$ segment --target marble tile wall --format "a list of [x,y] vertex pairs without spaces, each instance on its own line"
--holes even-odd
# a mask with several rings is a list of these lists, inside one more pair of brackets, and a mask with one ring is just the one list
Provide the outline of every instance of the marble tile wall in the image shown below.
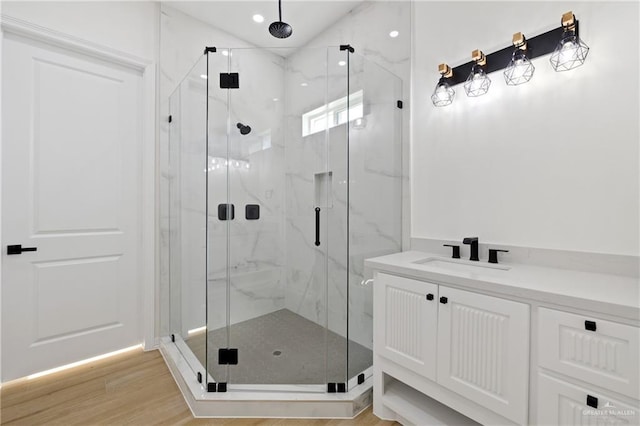
[[[408,151],[396,142],[403,139],[402,110],[396,109],[396,99],[408,99],[401,80],[408,77],[409,42],[387,41],[389,31],[369,38],[372,28],[382,29],[383,24],[405,29],[401,34],[408,38],[409,2],[373,2],[354,11],[304,48],[286,58],[263,50],[245,50],[247,44],[166,6],[162,6],[160,83],[161,117],[169,115],[169,97],[206,45],[242,47],[211,58],[210,69],[232,67],[241,73],[241,90],[233,91],[230,98],[211,92],[208,163],[201,139],[197,149],[184,146],[170,155],[169,124],[161,119],[161,194],[167,194],[170,186],[184,194],[183,199],[161,199],[161,302],[165,313],[171,305],[174,325],[163,315],[163,335],[177,327],[181,333],[204,324],[204,257],[205,191],[204,168],[209,168],[209,309],[210,326],[223,326],[228,314],[233,323],[285,307],[367,347],[372,347],[371,288],[358,285],[368,275],[362,266],[365,258],[402,250],[402,218],[406,176],[403,172],[403,157]],[[351,92],[365,90],[365,118],[356,126],[344,124],[330,130],[301,137],[301,114],[347,95],[347,70],[338,64],[348,54],[336,48],[312,47],[350,43],[358,50],[350,56]],[[197,87],[207,84],[196,67],[177,107],[201,111],[191,115],[191,129],[180,137],[196,140],[204,138],[202,109],[206,99]],[[314,207],[319,204],[315,193],[320,174],[331,171],[330,202],[322,206],[321,247],[314,246]],[[228,222],[218,220],[216,207],[227,199],[235,205],[236,220]],[[261,205],[261,220],[251,221],[244,219],[244,206],[248,203]],[[227,307],[225,275],[227,256],[231,275],[230,312]],[[252,133],[243,137],[234,126],[238,121],[252,127]],[[180,257],[169,249],[169,239],[181,236],[173,246],[183,247]],[[170,156],[180,156],[180,168],[169,167]],[[173,290],[169,285],[169,273],[175,282],[189,283]],[[228,156],[233,160],[227,172],[221,161]],[[170,268],[169,255],[179,263]],[[397,78],[383,68],[392,70],[403,78]],[[170,206],[181,215],[169,214]],[[347,157],[347,129],[350,149]],[[347,158],[350,178],[347,184]]]
[[[160,278],[161,336],[175,331],[186,336],[187,330],[204,326],[207,289],[203,283],[208,282],[210,328],[226,324],[227,302],[231,305],[230,320],[237,322],[279,309],[284,305],[283,268],[284,262],[283,195],[282,105],[273,99],[282,98],[283,61],[280,56],[261,50],[250,49],[247,43],[207,25],[166,5],[161,7],[160,99],[160,234]],[[219,52],[210,55],[209,66],[213,77],[210,87],[209,122],[209,160],[206,151],[206,80],[200,77],[206,74],[206,59],[203,55],[204,46],[216,46]],[[241,89],[229,93],[217,87],[217,74],[231,69],[242,74]],[[205,218],[207,184],[204,171],[209,167],[209,276],[205,278],[206,247]],[[228,201],[236,206],[235,220],[227,222],[218,220],[217,205]],[[260,219],[251,221],[245,219],[245,204],[260,204]],[[231,292],[227,300],[223,272],[228,265],[231,271]],[[238,121],[252,126],[251,134],[241,136],[235,125]],[[264,79],[269,80],[271,91],[260,90]],[[222,162],[227,156],[232,159],[228,171]],[[230,122],[233,127],[227,142],[227,127]],[[170,126],[166,118],[170,113],[175,116]],[[227,231],[232,238],[227,248]],[[235,51],[223,46],[234,46]]]
[[[286,304],[287,308],[344,336],[369,348],[372,344],[372,288],[359,285],[365,277],[363,262],[365,258],[402,250],[402,175],[401,112],[395,103],[402,92],[401,79],[355,53],[349,57],[349,67],[340,65],[341,61],[347,62],[347,53],[336,48],[304,49],[289,57],[286,78],[287,106],[286,169],[287,225]],[[347,95],[347,72],[350,92],[364,91],[364,116],[362,120],[337,126],[328,131],[302,136],[302,114]],[[328,199],[316,200],[317,176],[322,173],[331,173],[331,186]],[[321,207],[321,246],[314,246],[314,209],[317,205]]]

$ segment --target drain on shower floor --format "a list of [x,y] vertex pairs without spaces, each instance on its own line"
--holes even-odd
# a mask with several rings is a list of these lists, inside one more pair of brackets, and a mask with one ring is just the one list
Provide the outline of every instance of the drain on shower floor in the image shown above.
[[276,356],[280,356],[282,352],[278,350],[277,350],[273,352],[273,355]]

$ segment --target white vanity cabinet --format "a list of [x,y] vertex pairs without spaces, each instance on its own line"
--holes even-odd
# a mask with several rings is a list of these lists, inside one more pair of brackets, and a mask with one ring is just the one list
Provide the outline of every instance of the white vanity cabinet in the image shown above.
[[640,425],[640,283],[636,277],[513,263],[501,271],[488,264],[449,260],[430,253],[409,251],[366,260],[365,265],[374,270],[374,337],[373,372],[374,414],[384,419],[395,420],[405,425],[518,425]]
[[375,281],[374,294],[375,311],[374,320],[376,335],[374,341],[376,354],[396,363],[474,403],[519,424],[527,424],[529,358],[529,305],[521,303],[417,280],[382,273],[378,273]]

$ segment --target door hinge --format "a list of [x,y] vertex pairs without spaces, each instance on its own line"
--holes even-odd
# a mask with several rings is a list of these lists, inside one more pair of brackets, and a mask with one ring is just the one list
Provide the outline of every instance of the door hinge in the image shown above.
[[225,382],[219,382],[217,383],[213,382],[209,382],[211,383],[207,383],[207,392],[227,392],[227,383]]
[[239,73],[220,73],[220,89],[239,89]]
[[354,53],[355,51],[355,50],[351,45],[347,44],[343,45],[340,45],[339,47],[340,51],[344,51],[346,50],[350,52],[350,53]]
[[397,108],[402,109],[403,109],[403,101],[399,100],[397,100]]
[[330,393],[346,393],[346,383],[336,383],[330,382],[328,383],[327,384],[327,392]]
[[238,349],[234,348],[220,348],[218,352],[219,356],[218,361],[219,365],[238,365]]
[[173,334],[171,334],[171,341],[174,342],[175,342],[175,335]]
[[172,115],[169,115],[168,118],[168,122],[171,123],[172,121]]

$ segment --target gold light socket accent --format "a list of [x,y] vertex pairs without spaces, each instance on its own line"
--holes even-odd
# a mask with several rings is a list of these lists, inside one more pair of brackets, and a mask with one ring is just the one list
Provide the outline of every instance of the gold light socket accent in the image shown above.
[[525,36],[520,32],[513,34],[512,41],[513,45],[517,48],[521,49],[522,50],[526,50],[527,46],[527,44]]
[[482,66],[486,65],[486,58],[484,54],[481,50],[477,49],[473,51],[472,52],[472,58],[478,65]]
[[575,17],[572,11],[568,11],[562,15],[561,22],[562,27],[569,30],[573,30],[575,27]]
[[451,68],[448,64],[444,63],[440,64],[439,63],[438,69],[439,73],[445,78],[449,78],[453,76],[453,72]]

